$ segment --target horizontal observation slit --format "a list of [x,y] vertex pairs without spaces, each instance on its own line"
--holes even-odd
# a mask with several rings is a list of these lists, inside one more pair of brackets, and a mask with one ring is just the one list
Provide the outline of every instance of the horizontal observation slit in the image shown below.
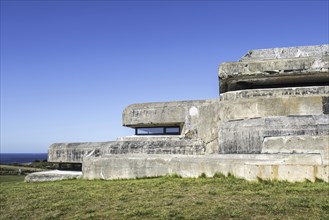
[[135,135],[180,135],[180,127],[178,126],[169,126],[171,127],[164,126],[166,127],[141,127],[135,128]]

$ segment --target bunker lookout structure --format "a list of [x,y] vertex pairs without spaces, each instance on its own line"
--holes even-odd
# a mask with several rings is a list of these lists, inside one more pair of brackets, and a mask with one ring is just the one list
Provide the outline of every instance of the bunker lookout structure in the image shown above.
[[[119,137],[116,141],[79,143],[57,143],[50,145],[48,153],[48,161],[60,163],[62,167],[81,167],[83,179],[113,179],[150,177],[177,174],[183,177],[197,177],[204,173],[210,177],[217,173],[229,174],[249,180],[259,179],[297,181],[321,179],[329,183],[329,44],[323,45],[253,50],[246,53],[238,62],[221,63],[218,73],[220,94],[218,99],[171,102],[132,104],[123,110],[123,126],[129,127],[135,130],[135,136]],[[34,173],[26,177],[26,181],[38,181],[49,180],[45,175]]]

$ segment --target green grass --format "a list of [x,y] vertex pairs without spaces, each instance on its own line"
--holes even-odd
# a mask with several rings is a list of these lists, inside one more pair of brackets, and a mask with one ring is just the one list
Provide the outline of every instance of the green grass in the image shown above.
[[0,175],[0,184],[5,183],[23,182],[25,178],[25,175]]
[[24,175],[29,173],[47,170],[50,169],[47,167],[51,167],[52,169],[52,165],[47,165],[51,163],[43,162],[34,162],[28,165],[22,165],[18,164],[14,165],[7,165],[1,164],[0,167],[0,175],[15,175],[19,174],[19,173]]
[[329,184],[319,181],[315,183],[306,182],[302,183],[272,182],[267,181],[255,182],[249,182],[231,177],[224,177],[218,174],[216,178],[180,178],[176,176],[133,180],[122,180],[108,181],[96,180],[92,181],[82,180],[69,180],[53,182],[35,183],[22,183],[22,177],[17,177],[17,182],[7,177],[1,177],[0,194],[1,198],[0,203],[1,212],[0,219],[87,219],[91,218],[100,219],[329,219]]

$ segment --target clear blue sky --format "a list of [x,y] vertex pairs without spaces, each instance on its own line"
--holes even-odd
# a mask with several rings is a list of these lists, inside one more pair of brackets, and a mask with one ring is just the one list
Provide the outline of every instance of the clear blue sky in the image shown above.
[[1,1],[1,6],[1,153],[15,152],[46,152],[51,143],[60,142],[109,141],[117,137],[134,134],[132,129],[122,127],[122,112],[125,106],[134,103],[160,101],[202,99],[218,97],[218,84],[217,73],[218,65],[225,61],[236,61],[250,49],[322,44],[328,43],[328,1],[143,1]]

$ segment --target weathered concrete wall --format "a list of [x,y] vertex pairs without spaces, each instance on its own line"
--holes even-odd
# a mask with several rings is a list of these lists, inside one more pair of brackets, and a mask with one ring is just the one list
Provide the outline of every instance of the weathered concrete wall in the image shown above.
[[202,140],[205,146],[206,152],[206,154],[210,154],[217,153],[219,149],[218,137],[218,133],[220,122],[220,104],[219,99],[215,99],[211,100],[207,100],[207,102],[200,106],[198,110],[198,114],[196,115],[194,120],[192,124],[193,124],[196,130],[196,136]]
[[83,161],[83,157],[87,155],[93,151],[95,149],[103,146],[107,144],[106,142],[87,142],[85,143],[55,143],[50,146],[48,150],[48,161],[51,162],[57,162],[76,163],[80,163]]
[[175,154],[198,155],[205,154],[204,142],[193,139],[188,139],[180,137],[158,137],[156,138],[147,138],[135,140],[117,141],[108,142],[86,143],[64,143],[54,144],[49,148],[48,153],[48,161],[53,162],[79,163],[83,162],[83,159],[89,154],[93,155],[114,154],[129,154],[133,153],[138,154]]
[[248,180],[266,179],[275,180],[287,180],[292,182],[308,180],[313,181],[317,178],[328,182],[328,170],[329,166],[322,163],[320,154],[308,154],[264,155],[257,154],[255,155],[217,155],[197,156],[175,155],[133,155],[104,155],[101,157],[92,157],[88,158],[84,161],[83,172],[83,178],[90,179],[119,179],[161,176],[173,174],[177,174],[183,177],[197,177],[204,173],[208,176],[212,176],[216,173],[222,173],[226,175],[230,173],[238,177],[244,178]]
[[261,153],[262,149],[262,144],[265,137],[272,137],[296,135],[302,136],[303,135],[311,136],[324,135],[329,135],[329,128],[328,124],[329,120],[329,115],[321,115],[317,116],[295,116],[285,117],[287,116],[275,117],[260,118],[232,121],[228,121],[222,124],[219,131],[220,153]]
[[329,165],[329,135],[310,136],[304,135],[302,136],[287,136],[269,137],[265,137],[262,145],[262,149],[261,153],[264,154],[320,154],[322,159],[322,163]]
[[221,120],[225,121],[246,119],[253,118],[261,118],[277,116],[289,116],[298,115],[302,116],[313,115],[319,115],[324,114],[325,106],[327,102],[328,98],[319,96],[313,96],[311,97],[278,97],[256,98],[233,101],[225,101],[221,102],[220,116]]
[[[248,90],[228,92],[221,95],[220,99],[216,99],[193,102],[189,101],[177,102],[151,103],[132,105],[126,108],[123,114],[124,122],[130,120],[129,125],[133,127],[139,125],[143,122],[145,126],[163,125],[168,124],[167,118],[172,118],[177,117],[177,123],[181,124],[183,137],[197,140],[201,140],[204,144],[206,154],[219,153],[260,153],[261,149],[261,144],[265,135],[272,135],[277,136],[284,132],[279,129],[289,129],[292,131],[286,131],[287,134],[315,134],[323,132],[320,127],[315,130],[316,124],[313,123],[309,128],[302,128],[307,130],[306,133],[303,130],[297,131],[300,127],[296,124],[291,124],[290,128],[283,128],[274,123],[284,123],[296,121],[291,118],[294,116],[304,116],[328,114],[329,90],[329,86],[319,86],[317,87],[283,88]],[[287,116],[287,119],[281,118],[282,122],[275,119],[276,116]],[[249,120],[245,122],[234,122],[237,120],[245,120],[247,119],[253,119],[253,123]],[[254,119],[258,119],[262,125],[258,123],[253,128]],[[307,119],[298,118],[306,123],[308,123]],[[143,118],[151,116],[149,122]],[[139,112],[136,117],[133,112]],[[134,114],[135,118],[132,120]]]
[[262,89],[228,92],[221,95],[220,107],[219,114],[220,118],[219,135],[219,153],[261,153],[262,149],[262,144],[265,137],[272,137],[294,135],[308,135],[312,136],[325,135],[329,134],[328,96],[329,86],[323,86],[319,87],[291,88]]
[[195,140],[191,140],[182,138],[172,139],[174,138],[168,139],[165,138],[161,140],[157,139],[153,140],[125,141],[118,141],[112,142],[109,146],[100,149],[100,154],[129,154],[133,153],[138,154],[176,154],[197,155],[204,154],[204,147],[202,142]]
[[[183,129],[181,136],[175,137],[168,136],[160,138],[143,136],[137,140],[110,142],[54,144],[49,149],[49,161],[58,162],[81,162],[83,157],[95,149],[98,149],[105,153],[118,154],[135,153],[158,154],[197,154],[228,153],[260,153],[264,137],[288,135],[316,135],[328,133],[328,105],[329,99],[326,95],[329,90],[328,86],[317,87],[274,89],[250,90],[230,92],[221,95],[221,99],[205,100],[197,105],[186,105],[180,116]],[[172,103],[156,103],[157,106],[165,106],[161,112],[165,115],[176,114],[171,109]],[[164,124],[159,116],[157,123]],[[146,104],[152,109],[152,104]],[[132,105],[130,111],[135,111]],[[183,102],[180,106],[187,103]],[[149,111],[145,108],[144,112]]]

